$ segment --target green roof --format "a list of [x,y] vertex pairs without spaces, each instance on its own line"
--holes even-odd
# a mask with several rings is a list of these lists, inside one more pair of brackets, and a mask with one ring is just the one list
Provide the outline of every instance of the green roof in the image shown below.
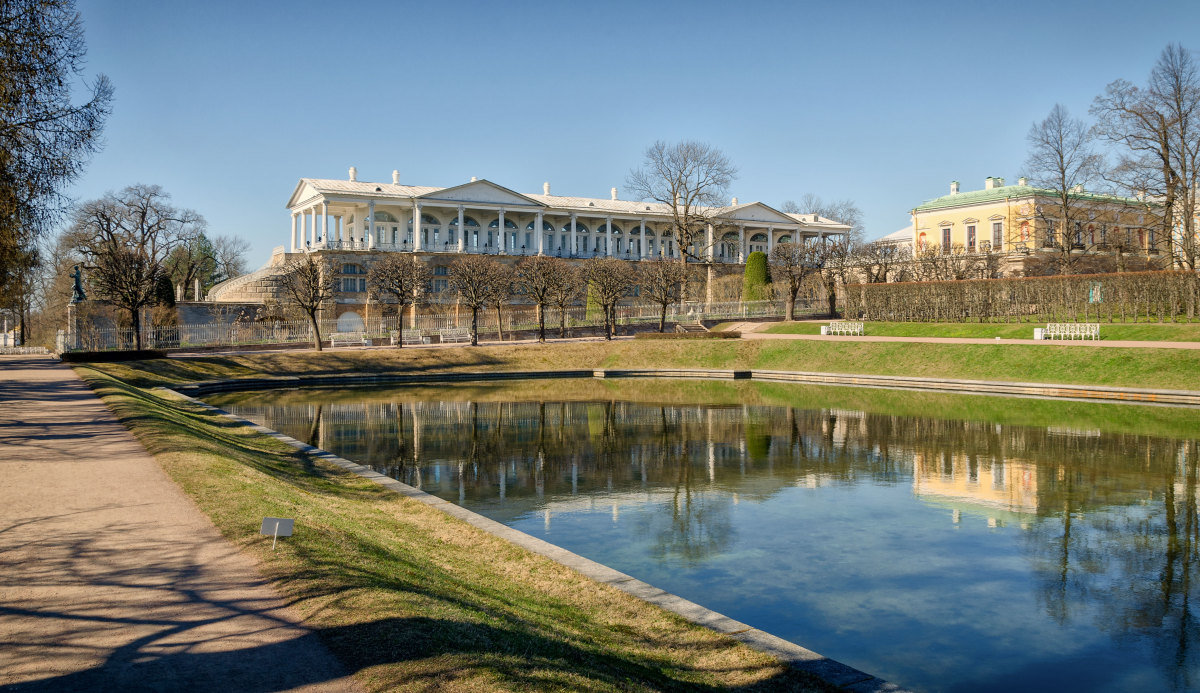
[[[1036,196],[1051,198],[1058,198],[1058,193],[1053,190],[1024,185],[1008,185],[994,188],[947,195],[930,200],[916,207],[914,211],[918,212],[996,202],[1005,200]],[[1134,198],[1087,192],[1070,194],[1070,198],[1076,200],[1140,205],[1146,202]]]

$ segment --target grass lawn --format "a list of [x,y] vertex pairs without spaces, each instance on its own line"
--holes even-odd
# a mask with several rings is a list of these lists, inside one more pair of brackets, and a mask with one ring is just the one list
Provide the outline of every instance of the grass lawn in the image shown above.
[[[227,537],[259,562],[262,571],[287,597],[338,658],[371,690],[419,689],[476,690],[827,690],[822,684],[762,654],[485,533],[418,502],[411,501],[181,400],[168,400],[111,376],[137,374],[141,385],[152,384],[156,367],[165,366],[169,376],[243,374],[263,363],[304,370],[330,357],[329,367],[361,367],[377,360],[334,354],[249,355],[220,361],[175,361],[77,366],[77,370]],[[298,531],[274,552],[256,530],[262,516],[294,517]],[[439,350],[477,366],[490,358],[485,350]]]
[[[905,322],[865,322],[864,327],[866,335],[877,336],[975,338],[991,338],[1032,339],[1034,327],[1044,327],[1045,323],[927,323]],[[1200,323],[1102,323],[1100,330],[1102,340],[1160,341],[1200,341]],[[777,334],[820,334],[820,327],[829,321],[816,322],[783,322],[764,329],[763,332]]]
[[340,373],[517,370],[660,367],[782,370],[938,377],[988,380],[1182,389],[1200,389],[1200,351],[1144,348],[1100,348],[1064,345],[880,343],[808,340],[632,340],[469,347],[346,349],[321,352],[303,351],[186,357],[104,365],[105,370],[139,387],[219,378]]

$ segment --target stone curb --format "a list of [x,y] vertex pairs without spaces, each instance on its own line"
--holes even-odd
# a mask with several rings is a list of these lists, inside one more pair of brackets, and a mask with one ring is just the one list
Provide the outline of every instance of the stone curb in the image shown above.
[[387,384],[412,384],[527,379],[587,378],[633,378],[646,377],[745,380],[918,390],[1078,400],[1090,400],[1194,406],[1200,406],[1200,391],[1041,383],[1013,382],[898,376],[762,370],[683,369],[574,369],[547,371],[504,371],[425,373],[351,373],[339,375],[290,376],[203,381],[176,386],[175,390],[188,396],[200,396],[211,393],[254,389]]
[[[905,693],[905,689],[761,630],[757,629],[653,586],[614,569],[512,528],[355,463],[213,406],[180,392],[180,388],[154,388],[167,395],[177,397],[284,443],[312,457],[322,459],[406,497],[430,506],[486,532],[568,567],[585,576],[676,614],[692,623],[728,636],[756,650],[773,656],[798,670],[811,674],[832,685],[858,693]],[[301,380],[297,378],[250,379],[269,387]],[[510,373],[495,374],[500,377],[487,379],[526,378],[530,373]],[[733,378],[732,371],[705,371],[718,375],[708,376]],[[434,378],[422,378],[416,381],[383,380],[377,382],[428,382]],[[563,371],[567,373],[593,373],[589,371]],[[455,378],[459,380],[479,379],[479,374],[474,378]],[[699,377],[693,375],[676,375],[673,377]],[[584,374],[564,377],[589,377]],[[671,371],[680,374],[686,371]]]

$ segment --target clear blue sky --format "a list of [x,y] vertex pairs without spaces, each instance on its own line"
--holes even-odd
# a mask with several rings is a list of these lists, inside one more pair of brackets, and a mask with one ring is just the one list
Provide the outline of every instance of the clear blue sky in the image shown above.
[[237,234],[251,241],[250,266],[259,267],[288,237],[291,221],[283,205],[300,177],[342,178],[353,164],[361,180],[386,181],[399,168],[403,183],[450,186],[477,176],[523,192],[539,192],[547,179],[556,194],[603,197],[619,186],[653,140],[699,139],[723,148],[741,171],[731,193],[775,205],[810,192],[829,198],[853,198],[864,211],[869,238],[905,227],[911,207],[947,192],[950,179],[977,190],[989,174],[1015,179],[1025,158],[1025,132],[1058,101],[1080,116],[1112,79],[1144,80],[1161,49],[1172,41],[1200,51],[1200,2],[853,2],[382,2],[378,3],[80,0],[89,51],[87,72],[108,74],[117,89],[105,145],[71,194],[85,200],[136,182],[155,183],[207,218],[212,234]]

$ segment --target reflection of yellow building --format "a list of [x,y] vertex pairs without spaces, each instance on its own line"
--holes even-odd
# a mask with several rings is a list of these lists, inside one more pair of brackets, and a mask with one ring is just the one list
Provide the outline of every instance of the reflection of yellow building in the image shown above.
[[1081,252],[1102,252],[1119,247],[1124,250],[1155,254],[1166,242],[1156,230],[1161,220],[1154,205],[1142,200],[1087,192],[1080,189],[1070,195],[1074,203],[1070,219],[1064,219],[1053,191],[1033,187],[1022,177],[1016,185],[1005,185],[1004,178],[988,177],[983,190],[960,192],[957,180],[951,183],[950,194],[926,202],[912,210],[912,238],[915,249],[937,248],[944,252],[960,249],[965,252],[1006,253],[1070,246]]
[[991,525],[1012,518],[1003,517],[1012,513],[1019,515],[1035,514],[1039,506],[1037,468],[1033,463],[1022,460],[1009,460],[974,457],[960,453],[943,452],[940,456],[916,451],[913,458],[913,493],[925,501],[948,505],[954,510],[956,519],[960,510],[986,515]]

